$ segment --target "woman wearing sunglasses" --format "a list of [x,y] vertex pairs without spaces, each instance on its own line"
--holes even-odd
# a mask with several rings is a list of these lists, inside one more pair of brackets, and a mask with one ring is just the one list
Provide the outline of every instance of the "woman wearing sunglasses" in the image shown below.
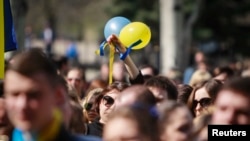
[[209,108],[210,107],[211,107],[218,92],[223,84],[222,81],[214,79],[209,79],[211,80],[204,81],[199,83],[194,87],[192,92],[190,96],[189,97],[187,104],[191,111],[194,117],[196,117],[204,113],[210,113]]
[[127,83],[123,82],[116,82],[118,81],[114,82],[105,88],[97,97],[95,101],[94,105],[93,105],[97,113],[99,113],[99,115],[100,117],[93,120],[93,122],[88,124],[87,127],[87,135],[90,135],[102,137],[103,127],[103,126],[107,121],[110,114],[111,113],[115,110],[116,104],[117,99],[118,101],[118,96],[120,95],[121,91],[128,87],[129,86]]
[[85,98],[82,103],[83,108],[83,112],[85,123],[89,123],[93,122],[95,118],[99,117],[99,115],[96,111],[94,107],[94,103],[96,99],[101,93],[104,90],[101,88],[97,88],[90,90],[87,94]]

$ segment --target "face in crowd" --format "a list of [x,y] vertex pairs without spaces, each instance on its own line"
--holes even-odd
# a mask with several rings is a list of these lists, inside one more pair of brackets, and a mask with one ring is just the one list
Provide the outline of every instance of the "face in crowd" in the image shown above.
[[6,72],[5,77],[4,83],[5,83],[4,87],[6,102],[6,107],[8,115],[11,121],[15,127],[21,130],[26,131],[41,131],[44,127],[49,125],[53,118],[53,114],[59,102],[63,96],[58,87],[57,82],[57,73],[52,63],[48,60],[44,54],[37,50],[33,50],[29,52],[26,52],[14,58],[15,61],[12,63]]
[[226,82],[224,87],[223,88],[218,94],[218,96],[215,101],[214,107],[214,111],[212,115],[212,123],[215,124],[250,124],[250,77],[245,77],[247,78],[237,78],[233,79],[230,81]]
[[82,97],[82,92],[84,88],[84,84],[85,84],[83,77],[84,77],[84,74],[83,70],[82,70],[79,68],[72,68],[72,69],[68,71],[67,76],[67,81],[69,85],[76,89],[76,90],[79,95],[81,99]]
[[91,90],[87,95],[84,101],[83,102],[83,108],[84,106],[83,112],[86,119],[86,122],[90,123],[94,121],[94,119],[98,117],[99,115],[95,109],[94,104],[96,100],[96,98],[100,95],[103,90],[102,88],[98,88]]
[[112,113],[115,109],[117,104],[118,98],[121,93],[121,91],[128,87],[129,85],[125,83],[121,82],[115,82],[102,91],[102,94],[99,96],[98,97],[96,101],[97,106],[98,106],[96,110],[99,112],[100,118],[100,122],[102,123],[106,123],[111,112]]

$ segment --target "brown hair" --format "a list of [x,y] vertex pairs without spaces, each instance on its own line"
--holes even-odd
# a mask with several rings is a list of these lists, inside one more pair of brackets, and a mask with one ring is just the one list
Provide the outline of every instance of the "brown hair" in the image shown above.
[[103,89],[101,88],[95,88],[91,90],[87,93],[87,94],[83,101],[82,100],[83,113],[85,122],[88,123],[90,122],[88,118],[86,109],[85,108],[85,104],[87,104],[92,97],[95,97],[95,101],[96,100],[98,96],[102,93]]
[[188,100],[189,97],[193,89],[194,88],[187,84],[179,84],[178,86],[177,84],[178,93],[178,97],[177,101],[180,102],[187,104]]
[[203,87],[205,87],[206,90],[212,101],[211,102],[213,103],[219,91],[222,87],[223,86],[223,82],[219,80],[215,79],[209,79],[211,80],[204,81],[197,84],[194,88],[192,92],[189,97],[187,104],[193,115],[195,115],[193,109],[193,105],[195,94],[197,90]]
[[109,92],[115,89],[121,92],[122,91],[126,88],[129,87],[129,84],[125,82],[117,81],[114,82],[106,87],[96,99],[95,103],[94,105],[97,112],[99,113],[99,106],[104,95],[105,95]]
[[27,51],[20,53],[13,57],[13,62],[8,65],[8,67],[7,71],[10,70],[17,72],[27,77],[32,77],[34,74],[41,73],[45,74],[49,80],[48,79],[48,83],[50,83],[52,87],[56,85],[58,81],[58,77],[57,70],[55,66],[55,65],[42,50],[36,49],[31,49]]
[[174,82],[170,79],[164,76],[153,76],[147,80],[144,84],[147,86],[158,87],[162,89],[167,91],[168,96],[167,97],[171,100],[177,100],[178,93],[177,88]]

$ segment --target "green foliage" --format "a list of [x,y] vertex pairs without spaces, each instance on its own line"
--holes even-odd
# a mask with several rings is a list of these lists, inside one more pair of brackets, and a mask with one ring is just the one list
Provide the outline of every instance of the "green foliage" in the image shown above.
[[224,48],[230,49],[231,52],[238,53],[245,55],[250,56],[250,44],[249,40],[250,36],[250,16],[249,18],[250,10],[250,0],[205,0],[204,7],[203,7],[199,18],[195,26],[194,35],[195,38],[198,42],[203,36],[195,33],[200,33],[208,31],[214,34],[210,37],[215,40],[216,40],[220,43],[224,43]]

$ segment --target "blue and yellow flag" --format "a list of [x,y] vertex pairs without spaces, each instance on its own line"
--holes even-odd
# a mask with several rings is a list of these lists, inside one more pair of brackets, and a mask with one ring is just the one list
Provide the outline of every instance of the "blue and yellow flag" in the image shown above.
[[14,26],[13,22],[11,9],[10,2],[9,0],[0,0],[0,79],[3,79],[4,77],[4,52],[15,50],[17,49],[17,46],[15,33]]

